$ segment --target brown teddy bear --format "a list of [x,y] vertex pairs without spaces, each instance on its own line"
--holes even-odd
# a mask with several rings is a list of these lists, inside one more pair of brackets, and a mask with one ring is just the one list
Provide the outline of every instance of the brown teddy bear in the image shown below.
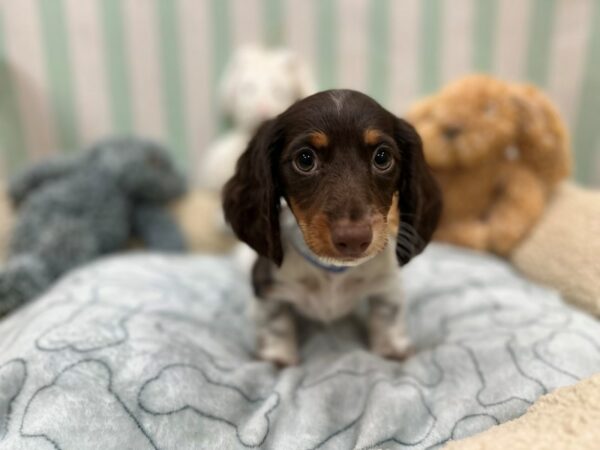
[[408,113],[408,119],[413,123],[423,139],[426,158],[443,189],[445,208],[436,238],[443,241],[508,256],[541,216],[550,194],[557,185],[571,173],[571,156],[568,138],[563,122],[549,99],[539,90],[529,85],[507,83],[486,75],[471,75],[458,80],[437,93],[415,104]]

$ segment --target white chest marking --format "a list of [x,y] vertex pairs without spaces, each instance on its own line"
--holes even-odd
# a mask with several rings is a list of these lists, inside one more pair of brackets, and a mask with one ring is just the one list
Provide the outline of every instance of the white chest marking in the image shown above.
[[314,266],[310,263],[291,246],[286,246],[284,260],[282,266],[274,272],[274,284],[268,295],[271,299],[291,303],[302,314],[309,318],[325,322],[329,322],[349,314],[357,305],[361,301],[368,297],[380,295],[397,295],[400,302],[400,286],[399,273],[392,242],[388,244],[384,251],[370,260],[358,266],[349,268],[343,273],[332,273]]

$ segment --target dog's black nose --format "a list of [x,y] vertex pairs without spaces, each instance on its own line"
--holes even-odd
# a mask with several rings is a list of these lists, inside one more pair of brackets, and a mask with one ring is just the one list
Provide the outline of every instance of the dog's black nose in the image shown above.
[[342,255],[348,257],[360,257],[369,246],[372,240],[372,229],[369,223],[365,222],[353,222],[343,221],[333,225],[331,232],[332,241],[337,251]]
[[461,130],[462,129],[458,126],[449,125],[445,127],[444,128],[443,133],[447,139],[453,139],[460,134]]

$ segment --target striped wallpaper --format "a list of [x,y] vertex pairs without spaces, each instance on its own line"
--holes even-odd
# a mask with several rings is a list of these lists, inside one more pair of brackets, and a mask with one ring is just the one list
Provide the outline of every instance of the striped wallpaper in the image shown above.
[[600,0],[0,0],[0,179],[27,162],[58,152],[68,152],[108,133],[138,133],[167,142],[179,163],[194,177],[203,150],[223,127],[214,92],[227,58],[238,45],[251,42],[290,46],[302,55],[314,69],[321,88],[348,87],[366,91],[400,115],[413,100],[474,69],[492,73],[508,79],[533,81],[548,91],[571,126],[576,153],[577,178],[586,184],[600,186]]

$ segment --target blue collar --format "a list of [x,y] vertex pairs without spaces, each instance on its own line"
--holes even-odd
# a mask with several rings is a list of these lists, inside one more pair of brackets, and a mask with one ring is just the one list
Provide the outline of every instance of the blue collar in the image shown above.
[[305,260],[306,260],[314,266],[320,269],[333,273],[337,274],[342,273],[348,270],[349,266],[339,266],[327,264],[322,263],[319,259],[316,258],[310,250],[308,252],[304,251],[300,248],[292,241],[292,245],[299,254],[303,256]]
[[324,263],[310,249],[306,243],[294,216],[288,208],[284,207],[281,214],[281,222],[284,228],[284,232],[294,249],[305,259],[314,266],[320,269],[331,273],[338,274],[342,273],[348,270],[350,266],[337,265]]

